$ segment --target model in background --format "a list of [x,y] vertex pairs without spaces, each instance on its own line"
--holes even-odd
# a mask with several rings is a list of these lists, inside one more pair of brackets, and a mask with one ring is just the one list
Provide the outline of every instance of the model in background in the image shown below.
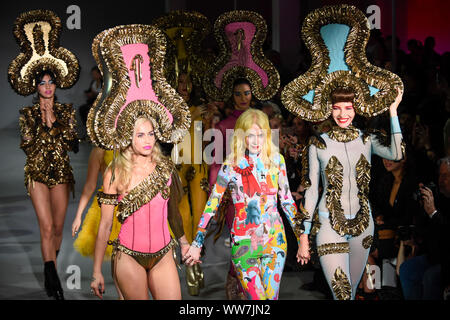
[[[203,40],[210,32],[210,23],[204,15],[193,11],[172,11],[152,22],[165,33],[167,41],[167,47],[165,69],[165,73],[167,80],[188,105],[191,116],[189,132],[179,144],[173,147],[172,156],[180,176],[184,193],[179,206],[179,210],[182,217],[185,235],[188,242],[192,243],[201,214],[205,206],[209,191],[208,178],[208,167],[203,158],[204,143],[202,139],[204,132],[209,129],[212,115],[210,104],[205,103],[206,99],[202,85],[202,80],[213,58],[203,49]],[[186,283],[189,295],[198,296],[205,283],[204,274],[199,264],[193,266],[185,265]]]
[[13,88],[17,93],[25,96],[36,93],[32,106],[21,109],[19,121],[21,134],[20,148],[26,153],[25,184],[37,216],[40,231],[42,256],[44,263],[44,284],[47,295],[59,300],[65,299],[56,268],[56,261],[62,241],[64,224],[70,191],[74,190],[74,177],[69,161],[68,151],[78,151],[75,111],[70,104],[62,104],[58,102],[55,94],[56,88],[67,88],[72,86],[78,78],[79,67],[76,57],[66,49],[57,46],[62,21],[51,11],[45,10],[36,10],[22,13],[15,21],[14,34],[22,52],[9,66],[8,77]]

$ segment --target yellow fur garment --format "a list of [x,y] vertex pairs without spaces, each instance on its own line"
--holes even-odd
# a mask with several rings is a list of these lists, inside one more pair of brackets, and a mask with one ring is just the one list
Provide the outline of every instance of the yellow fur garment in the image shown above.
[[[92,202],[92,204],[85,216],[82,226],[77,238],[74,243],[74,247],[82,256],[89,257],[94,257],[95,245],[98,231],[101,215],[101,210],[97,202],[97,197],[95,196]],[[114,217],[111,234],[109,238],[111,241],[115,240],[118,236],[121,226],[116,217],[117,207],[114,211]],[[108,244],[105,254],[105,259],[110,259],[112,252],[112,246]]]
[[[98,204],[96,195],[83,221],[82,226],[77,238],[74,243],[74,247],[82,256],[89,257],[94,257],[95,246],[101,215],[101,210]],[[113,241],[117,238],[121,227],[121,225],[118,221],[116,216],[117,208],[114,211],[114,217],[111,234],[109,240]],[[113,159],[113,151],[107,150],[109,151],[105,151],[103,159],[105,167],[106,168]],[[110,259],[112,252],[112,246],[108,244],[105,254],[105,259]],[[102,191],[101,187],[100,191]]]

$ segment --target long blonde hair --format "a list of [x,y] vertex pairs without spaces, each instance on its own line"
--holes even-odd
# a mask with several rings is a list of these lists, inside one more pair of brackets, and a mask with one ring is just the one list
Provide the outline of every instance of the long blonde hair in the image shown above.
[[259,110],[251,108],[241,114],[235,125],[231,143],[231,151],[226,160],[226,163],[233,165],[237,165],[241,159],[245,157],[246,146],[245,139],[249,130],[252,126],[254,124],[258,125],[266,134],[266,138],[261,150],[260,157],[266,168],[269,168],[276,165],[275,156],[279,154],[279,149],[272,143],[272,134],[267,115],[263,112]]
[[[127,190],[128,187],[131,180],[131,174],[133,165],[132,160],[132,155],[134,154],[132,143],[127,147],[119,151],[117,155],[113,160],[108,167],[114,170],[115,179],[117,179],[117,186],[121,193]],[[151,157],[151,161],[155,163],[161,162],[164,156],[159,145],[157,141],[152,150]],[[154,129],[155,127],[154,120],[150,118],[144,117],[139,117],[136,121],[134,126],[133,133],[133,140],[135,135],[135,131],[137,127],[146,121],[150,121]]]

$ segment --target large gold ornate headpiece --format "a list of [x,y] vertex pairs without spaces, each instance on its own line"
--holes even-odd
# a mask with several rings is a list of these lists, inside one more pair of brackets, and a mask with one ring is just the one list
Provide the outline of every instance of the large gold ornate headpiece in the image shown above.
[[365,50],[370,34],[370,29],[368,21],[364,14],[354,6],[344,5],[324,6],[308,14],[303,24],[302,31],[302,37],[312,56],[312,63],[310,69],[288,84],[282,92],[282,102],[288,110],[306,120],[314,122],[323,121],[329,117],[332,109],[330,95],[338,87],[351,88],[355,92],[354,107],[356,112],[362,116],[369,117],[375,116],[386,111],[397,95],[397,88],[403,89],[403,83],[397,75],[389,71],[370,64],[366,57]]
[[132,140],[135,121],[140,117],[152,118],[157,140],[168,143],[177,143],[185,136],[190,124],[190,115],[188,107],[182,98],[166,81],[163,72],[166,42],[163,34],[158,28],[148,25],[136,25],[118,26],[104,31],[95,37],[92,47],[92,53],[104,78],[102,91],[97,97],[88,115],[87,128],[88,135],[95,144],[104,149],[122,149],[129,146]]
[[218,17],[214,25],[214,35],[220,47],[220,53],[210,70],[206,75],[204,79],[204,89],[209,96],[219,101],[227,100],[232,94],[232,87],[235,80],[239,78],[245,78],[251,83],[253,95],[260,100],[267,100],[275,95],[280,85],[280,78],[278,72],[271,62],[263,55],[262,46],[266,37],[267,27],[265,20],[257,13],[250,11],[240,11],[238,10],[225,13]]
[[191,77],[194,86],[201,87],[203,78],[208,69],[209,65],[212,61],[213,57],[208,56],[201,46],[202,42],[210,32],[211,27],[207,18],[203,15],[197,12],[175,11],[171,12],[153,21],[153,24],[164,32],[168,41],[164,68],[167,81],[175,88],[177,87],[179,74],[186,73]]
[[68,88],[74,85],[78,79],[79,71],[79,66],[78,61],[74,54],[62,47],[59,47],[59,37],[61,30],[61,20],[54,12],[47,10],[35,10],[23,13],[16,19],[13,32],[22,52],[10,63],[8,70],[8,78],[12,87],[18,94],[26,96],[32,94],[36,91],[35,76],[42,71],[47,70],[51,71],[56,77],[56,83],[59,88]]

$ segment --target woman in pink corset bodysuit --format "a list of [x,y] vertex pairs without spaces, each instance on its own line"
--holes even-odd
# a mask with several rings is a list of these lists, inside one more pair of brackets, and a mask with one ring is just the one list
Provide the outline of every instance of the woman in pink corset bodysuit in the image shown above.
[[117,240],[108,243],[113,245],[112,266],[112,274],[125,299],[149,299],[149,289],[154,299],[181,299],[180,283],[172,249],[177,241],[171,237],[169,226],[181,245],[181,251],[184,256],[190,246],[184,235],[182,220],[178,210],[178,203],[182,195],[181,182],[173,163],[162,155],[156,140],[153,120],[141,117],[136,120],[131,145],[120,152],[106,171],[103,184],[104,190],[98,196],[102,214],[95,248],[93,277],[91,287],[95,295],[101,298],[104,291],[104,280],[101,270],[102,263],[109,237],[113,218],[114,207],[118,204],[117,216],[122,225]]

